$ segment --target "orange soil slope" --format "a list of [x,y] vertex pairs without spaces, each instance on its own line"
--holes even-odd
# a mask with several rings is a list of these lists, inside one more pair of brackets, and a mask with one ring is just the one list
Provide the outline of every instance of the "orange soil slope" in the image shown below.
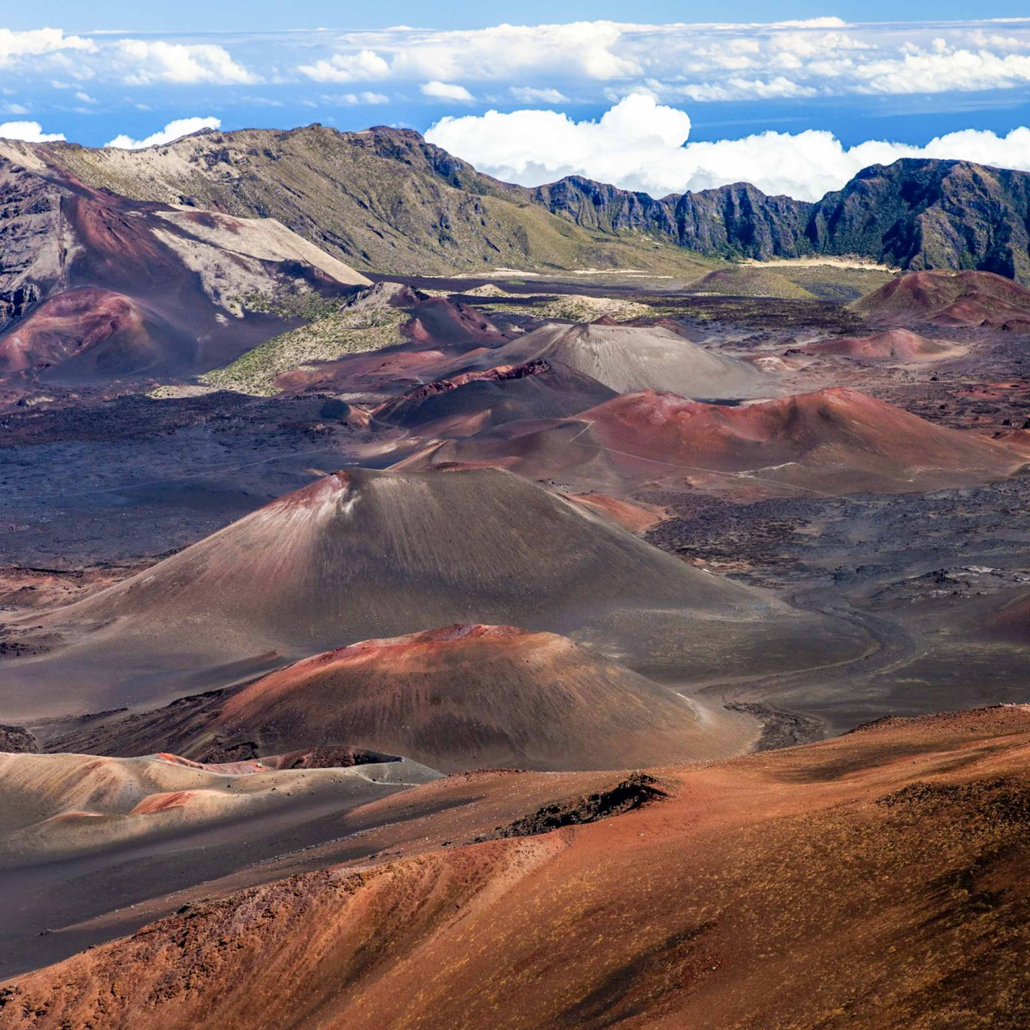
[[1014,1030],[1030,1020],[1030,764],[1030,711],[1023,706],[883,722],[829,742],[662,774],[658,784],[675,796],[624,815],[546,833],[442,849],[369,869],[314,872],[180,912],[135,934],[20,979],[0,993],[0,1021],[6,1030],[79,1030],[84,1027],[216,1030],[331,1027],[439,1030],[552,1030],[614,1026],[699,1030],[977,1027]]
[[495,766],[561,770],[625,768],[726,756],[746,748],[754,731],[740,720],[727,719],[725,712],[698,708],[672,689],[657,684],[554,633],[534,633],[507,626],[457,625],[397,638],[370,640],[309,658],[260,679],[236,692],[204,731],[227,739],[258,741],[262,750],[273,753],[341,741],[364,747],[393,750],[445,772]]
[[998,327],[1015,320],[1025,320],[1030,314],[1030,292],[1009,279],[989,272],[967,271],[956,274],[932,271],[921,271],[898,277],[854,303],[852,309],[872,321],[891,324],[930,322],[944,326],[965,326],[984,325]]
[[851,389],[835,388],[794,396],[734,406],[706,404],[648,391],[625,395],[579,415],[605,446],[612,461],[652,476],[664,472],[712,473],[724,483],[730,475],[741,485],[758,481],[826,493],[923,491],[1005,478],[1025,465],[1025,454],[981,436],[938,426]]

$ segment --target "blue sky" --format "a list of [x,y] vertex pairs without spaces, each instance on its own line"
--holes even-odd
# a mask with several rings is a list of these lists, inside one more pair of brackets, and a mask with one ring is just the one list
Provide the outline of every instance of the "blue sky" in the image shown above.
[[[383,28],[394,25],[423,25],[435,28],[483,28],[503,20],[526,24],[583,20],[646,21],[651,23],[710,22],[725,14],[740,22],[804,19],[834,14],[848,21],[899,21],[899,7],[906,20],[962,20],[970,17],[971,5],[965,0],[909,0],[902,6],[894,0],[850,0],[829,3],[824,0],[736,0],[730,9],[718,7],[709,0],[654,0],[633,11],[631,19],[624,0],[565,0],[559,5],[550,0],[523,0],[499,18],[495,5],[469,1],[428,4],[421,0],[391,0],[377,4],[340,3],[336,0],[307,0],[296,5],[277,0],[224,0],[215,4],[201,0],[180,0],[173,4],[142,4],[137,0],[98,0],[86,5],[80,0],[45,0],[41,3],[12,5],[1,20],[10,29],[25,29],[57,24],[71,31],[98,29],[130,29],[136,32],[184,32],[203,27],[205,31],[273,31],[324,26],[336,28]],[[974,12],[984,18],[1023,17],[1028,13],[1024,0],[993,0]]]
[[765,188],[811,196],[849,173],[858,160],[896,157],[930,144],[930,153],[1030,168],[1030,86],[1030,20],[1025,3],[991,2],[970,21],[968,4],[912,0],[904,5],[905,21],[892,20],[900,5],[876,0],[864,3],[734,2],[731,23],[712,24],[713,4],[656,2],[629,11],[623,2],[521,3],[518,25],[499,25],[483,3],[344,5],[320,2],[178,3],[153,5],[106,0],[91,4],[50,0],[0,15],[0,136],[61,137],[91,145],[157,143],[199,126],[287,128],[316,121],[348,130],[381,123],[410,126],[495,174],[529,183],[573,171],[658,193],[751,176]]

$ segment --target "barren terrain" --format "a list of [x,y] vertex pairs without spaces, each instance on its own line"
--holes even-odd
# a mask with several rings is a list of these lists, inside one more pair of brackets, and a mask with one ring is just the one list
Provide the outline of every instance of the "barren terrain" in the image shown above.
[[[1030,292],[1010,277],[953,268],[895,274],[893,252],[820,263],[792,236],[800,217],[746,186],[621,209],[625,196],[579,178],[532,192],[494,181],[399,129],[347,135],[315,127],[291,133],[203,134],[137,155],[5,144],[0,170],[12,198],[0,243],[15,260],[0,287],[0,893],[0,1024],[2,1028],[545,1027],[1014,1027],[1026,1025],[1026,841],[1030,679]],[[647,219],[744,196],[780,263],[723,261],[736,227],[691,249]],[[842,193],[835,230],[808,204],[820,247],[841,249],[854,211]],[[347,177],[362,174],[369,196],[407,197],[410,214],[373,217]],[[882,169],[865,187],[893,191],[895,173]]]

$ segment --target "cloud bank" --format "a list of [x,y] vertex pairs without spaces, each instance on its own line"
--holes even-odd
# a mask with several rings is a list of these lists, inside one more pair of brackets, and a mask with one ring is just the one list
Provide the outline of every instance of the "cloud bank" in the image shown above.
[[44,142],[65,141],[65,135],[61,133],[43,133],[41,123],[33,121],[8,121],[0,124],[0,138],[38,143]]
[[770,132],[712,142],[689,142],[690,119],[686,112],[658,103],[653,96],[637,93],[625,97],[596,121],[574,121],[563,113],[548,110],[490,111],[480,116],[444,117],[428,130],[425,138],[502,180],[533,186],[574,174],[659,196],[747,181],[769,194],[786,194],[802,200],[817,200],[828,191],[839,189],[862,168],[907,157],[958,159],[1030,171],[1030,128],[1020,127],[1005,136],[973,129],[943,135],[920,147],[874,139],[846,149],[830,132],[812,130],[796,134]]
[[115,58],[124,68],[122,79],[128,85],[145,86],[160,82],[183,84],[218,84],[247,85],[261,82],[261,77],[253,73],[233,59],[225,48],[217,45],[203,44],[188,45],[157,40],[153,41],[126,39],[118,43]]
[[460,84],[509,82],[509,89],[565,95],[573,82],[587,89],[645,87],[660,98],[708,101],[854,95],[895,95],[1024,88],[1030,83],[1030,19],[1019,19],[1000,25],[988,21],[852,24],[831,17],[756,24],[715,23],[653,25],[602,21],[530,26],[501,25],[477,30],[432,30],[405,28],[346,33],[331,41],[332,54],[297,66],[298,75],[320,81],[434,81]]
[[25,58],[36,58],[64,51],[96,52],[97,47],[94,41],[77,36],[67,36],[59,29],[46,28],[24,31],[16,31],[0,27],[0,68],[8,67]]
[[722,100],[856,95],[890,95],[1023,89],[1030,85],[1030,19],[879,23],[860,24],[831,17],[760,24],[708,23],[658,25],[605,20],[537,25],[500,25],[474,30],[436,30],[405,27],[351,32],[316,30],[239,37],[228,44],[223,36],[193,32],[191,43],[174,36],[139,39],[113,33],[72,35],[54,27],[20,31],[0,28],[0,66],[6,73],[45,81],[56,73],[67,79],[146,87],[164,84],[230,86],[314,82],[358,85],[391,82],[399,84],[444,83],[483,96],[483,84],[492,84],[524,103],[555,103],[572,94],[595,103],[609,90],[626,92],[645,87],[661,100],[704,102]]
[[123,133],[106,144],[107,148],[130,149],[140,149],[151,146],[166,144],[181,137],[205,128],[218,129],[221,125],[220,119],[213,117],[191,117],[171,121],[162,129],[141,140],[134,139]]

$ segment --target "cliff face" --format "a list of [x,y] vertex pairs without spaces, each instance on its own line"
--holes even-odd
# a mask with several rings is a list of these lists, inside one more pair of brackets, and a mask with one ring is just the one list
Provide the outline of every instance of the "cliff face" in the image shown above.
[[273,217],[329,252],[365,269],[401,273],[444,273],[495,266],[560,269],[586,266],[656,268],[699,275],[708,270],[695,258],[766,258],[853,254],[909,269],[979,269],[1030,283],[1030,173],[989,168],[965,162],[909,159],[864,169],[842,189],[813,204],[765,194],[747,182],[659,199],[574,175],[535,190],[500,182],[425,140],[417,132],[383,127],[345,133],[317,125],[293,130],[207,131],[143,151],[96,150],[65,144],[1,144],[11,160],[70,173],[82,181],[139,200],[181,204],[242,216]]
[[679,245],[709,256],[767,258],[856,254],[910,270],[944,269],[989,271],[1030,284],[1030,173],[984,167],[966,162],[904,159],[889,166],[875,165],[861,171],[842,189],[813,204],[782,196],[770,197],[746,182],[659,200],[574,176],[533,191],[534,200],[560,216],[603,231],[616,232],[636,229],[671,236]]
[[569,177],[533,191],[533,200],[553,212],[578,224],[606,232],[640,231],[668,236],[681,246],[710,256],[732,257],[741,256],[763,259],[800,256],[812,250],[803,231],[813,205],[786,197],[769,197],[750,184],[740,183],[705,191],[654,199],[647,194],[627,191],[579,177]]
[[1027,284],[1030,278],[1030,173],[995,169],[964,162],[904,159],[886,167],[878,164],[862,171],[839,192],[829,194],[817,204],[806,229],[814,251],[830,254],[865,253],[910,270],[945,269],[972,269],[994,272]]
[[792,258],[807,255],[811,249],[804,231],[812,205],[784,196],[768,196],[746,182],[694,194],[688,193],[676,199],[675,212],[677,236],[681,245],[707,253],[717,253],[723,256],[741,256],[764,260],[776,257]]

